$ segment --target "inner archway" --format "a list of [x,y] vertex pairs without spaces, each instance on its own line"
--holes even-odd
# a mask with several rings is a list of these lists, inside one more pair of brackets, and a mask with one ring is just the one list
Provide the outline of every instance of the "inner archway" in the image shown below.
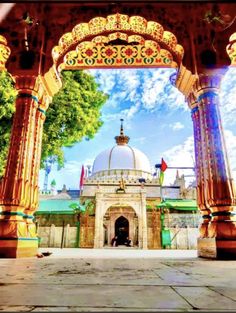
[[[140,229],[143,218],[140,215],[138,207],[138,202],[129,204],[127,201],[123,203],[115,203],[110,206],[105,212],[102,223],[100,227],[101,231],[97,233],[99,233],[103,242],[100,246],[100,248],[104,246],[112,246],[113,239],[115,236],[119,236],[118,245],[124,245],[124,241],[128,236],[131,241],[133,246],[142,248],[143,244],[143,236],[142,231],[137,231]],[[99,205],[97,208],[98,215],[99,213]]]
[[117,244],[120,245],[124,245],[127,238],[128,236],[129,238],[129,221],[123,216],[121,216],[116,220],[115,225],[115,236],[117,236]]

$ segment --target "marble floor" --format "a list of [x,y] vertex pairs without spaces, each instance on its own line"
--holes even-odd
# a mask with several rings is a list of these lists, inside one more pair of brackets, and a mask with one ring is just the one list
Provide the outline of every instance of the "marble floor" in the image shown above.
[[46,256],[42,258],[0,259],[0,311],[7,312],[51,312],[55,311],[64,312],[155,312],[159,311],[176,312],[196,311],[211,312],[236,312],[236,261],[224,261],[203,259],[197,257],[197,252],[192,250],[155,250],[119,249],[115,248],[107,249],[58,249],[44,248],[40,252],[52,252],[51,256]]

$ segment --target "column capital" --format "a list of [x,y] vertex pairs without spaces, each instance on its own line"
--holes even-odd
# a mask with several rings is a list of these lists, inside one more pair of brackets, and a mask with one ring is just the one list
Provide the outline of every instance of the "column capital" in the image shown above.
[[31,96],[38,104],[39,109],[40,109],[44,114],[47,109],[49,105],[52,100],[52,97],[48,92],[47,88],[46,88],[41,76],[40,75],[36,76],[26,75],[17,75],[15,76],[14,77],[15,83],[15,87],[18,91],[18,94],[24,96],[31,95]]
[[193,89],[193,87],[197,79],[197,76],[194,74],[184,66],[181,63],[181,65],[178,72],[177,77],[175,84],[176,88],[187,98],[192,91]]
[[203,72],[199,73],[196,81],[193,87],[194,93],[195,91],[198,95],[199,97],[199,94],[204,93],[208,91],[218,91],[219,90],[222,79],[227,71],[228,68],[224,68],[218,69],[220,68],[215,68],[213,69],[208,69]]

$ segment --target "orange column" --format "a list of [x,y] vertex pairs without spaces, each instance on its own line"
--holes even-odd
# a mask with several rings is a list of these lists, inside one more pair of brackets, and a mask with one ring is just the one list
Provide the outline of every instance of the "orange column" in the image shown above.
[[198,177],[198,185],[203,187],[199,194],[199,206],[208,213],[210,209],[211,220],[204,236],[199,238],[198,243],[198,247],[199,255],[204,257],[225,258],[236,258],[236,201],[236,196],[234,183],[231,176],[227,155],[219,108],[219,89],[222,76],[220,72],[215,70],[211,70],[199,75],[194,87],[197,102],[196,109],[192,109],[194,123],[200,124],[201,131],[196,135],[195,142],[195,150],[201,150],[201,156],[198,161],[199,172]]
[[37,253],[38,243],[38,239],[35,230],[35,226],[33,222],[33,213],[37,207],[38,203],[38,178],[40,162],[43,124],[45,117],[45,109],[47,108],[50,98],[46,96],[43,85],[39,76],[20,76],[15,77],[18,94],[16,102],[16,109],[12,129],[11,139],[5,175],[1,182],[0,187],[0,256],[5,257],[11,257],[32,256]]

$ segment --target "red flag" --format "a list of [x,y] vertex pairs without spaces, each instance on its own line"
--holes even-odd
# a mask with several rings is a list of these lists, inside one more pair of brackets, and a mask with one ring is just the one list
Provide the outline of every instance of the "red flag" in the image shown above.
[[167,168],[168,167],[166,163],[162,157],[161,164],[161,168],[160,168],[163,173]]
[[83,190],[84,178],[85,173],[84,169],[84,165],[82,165],[81,173],[80,180],[80,190]]

